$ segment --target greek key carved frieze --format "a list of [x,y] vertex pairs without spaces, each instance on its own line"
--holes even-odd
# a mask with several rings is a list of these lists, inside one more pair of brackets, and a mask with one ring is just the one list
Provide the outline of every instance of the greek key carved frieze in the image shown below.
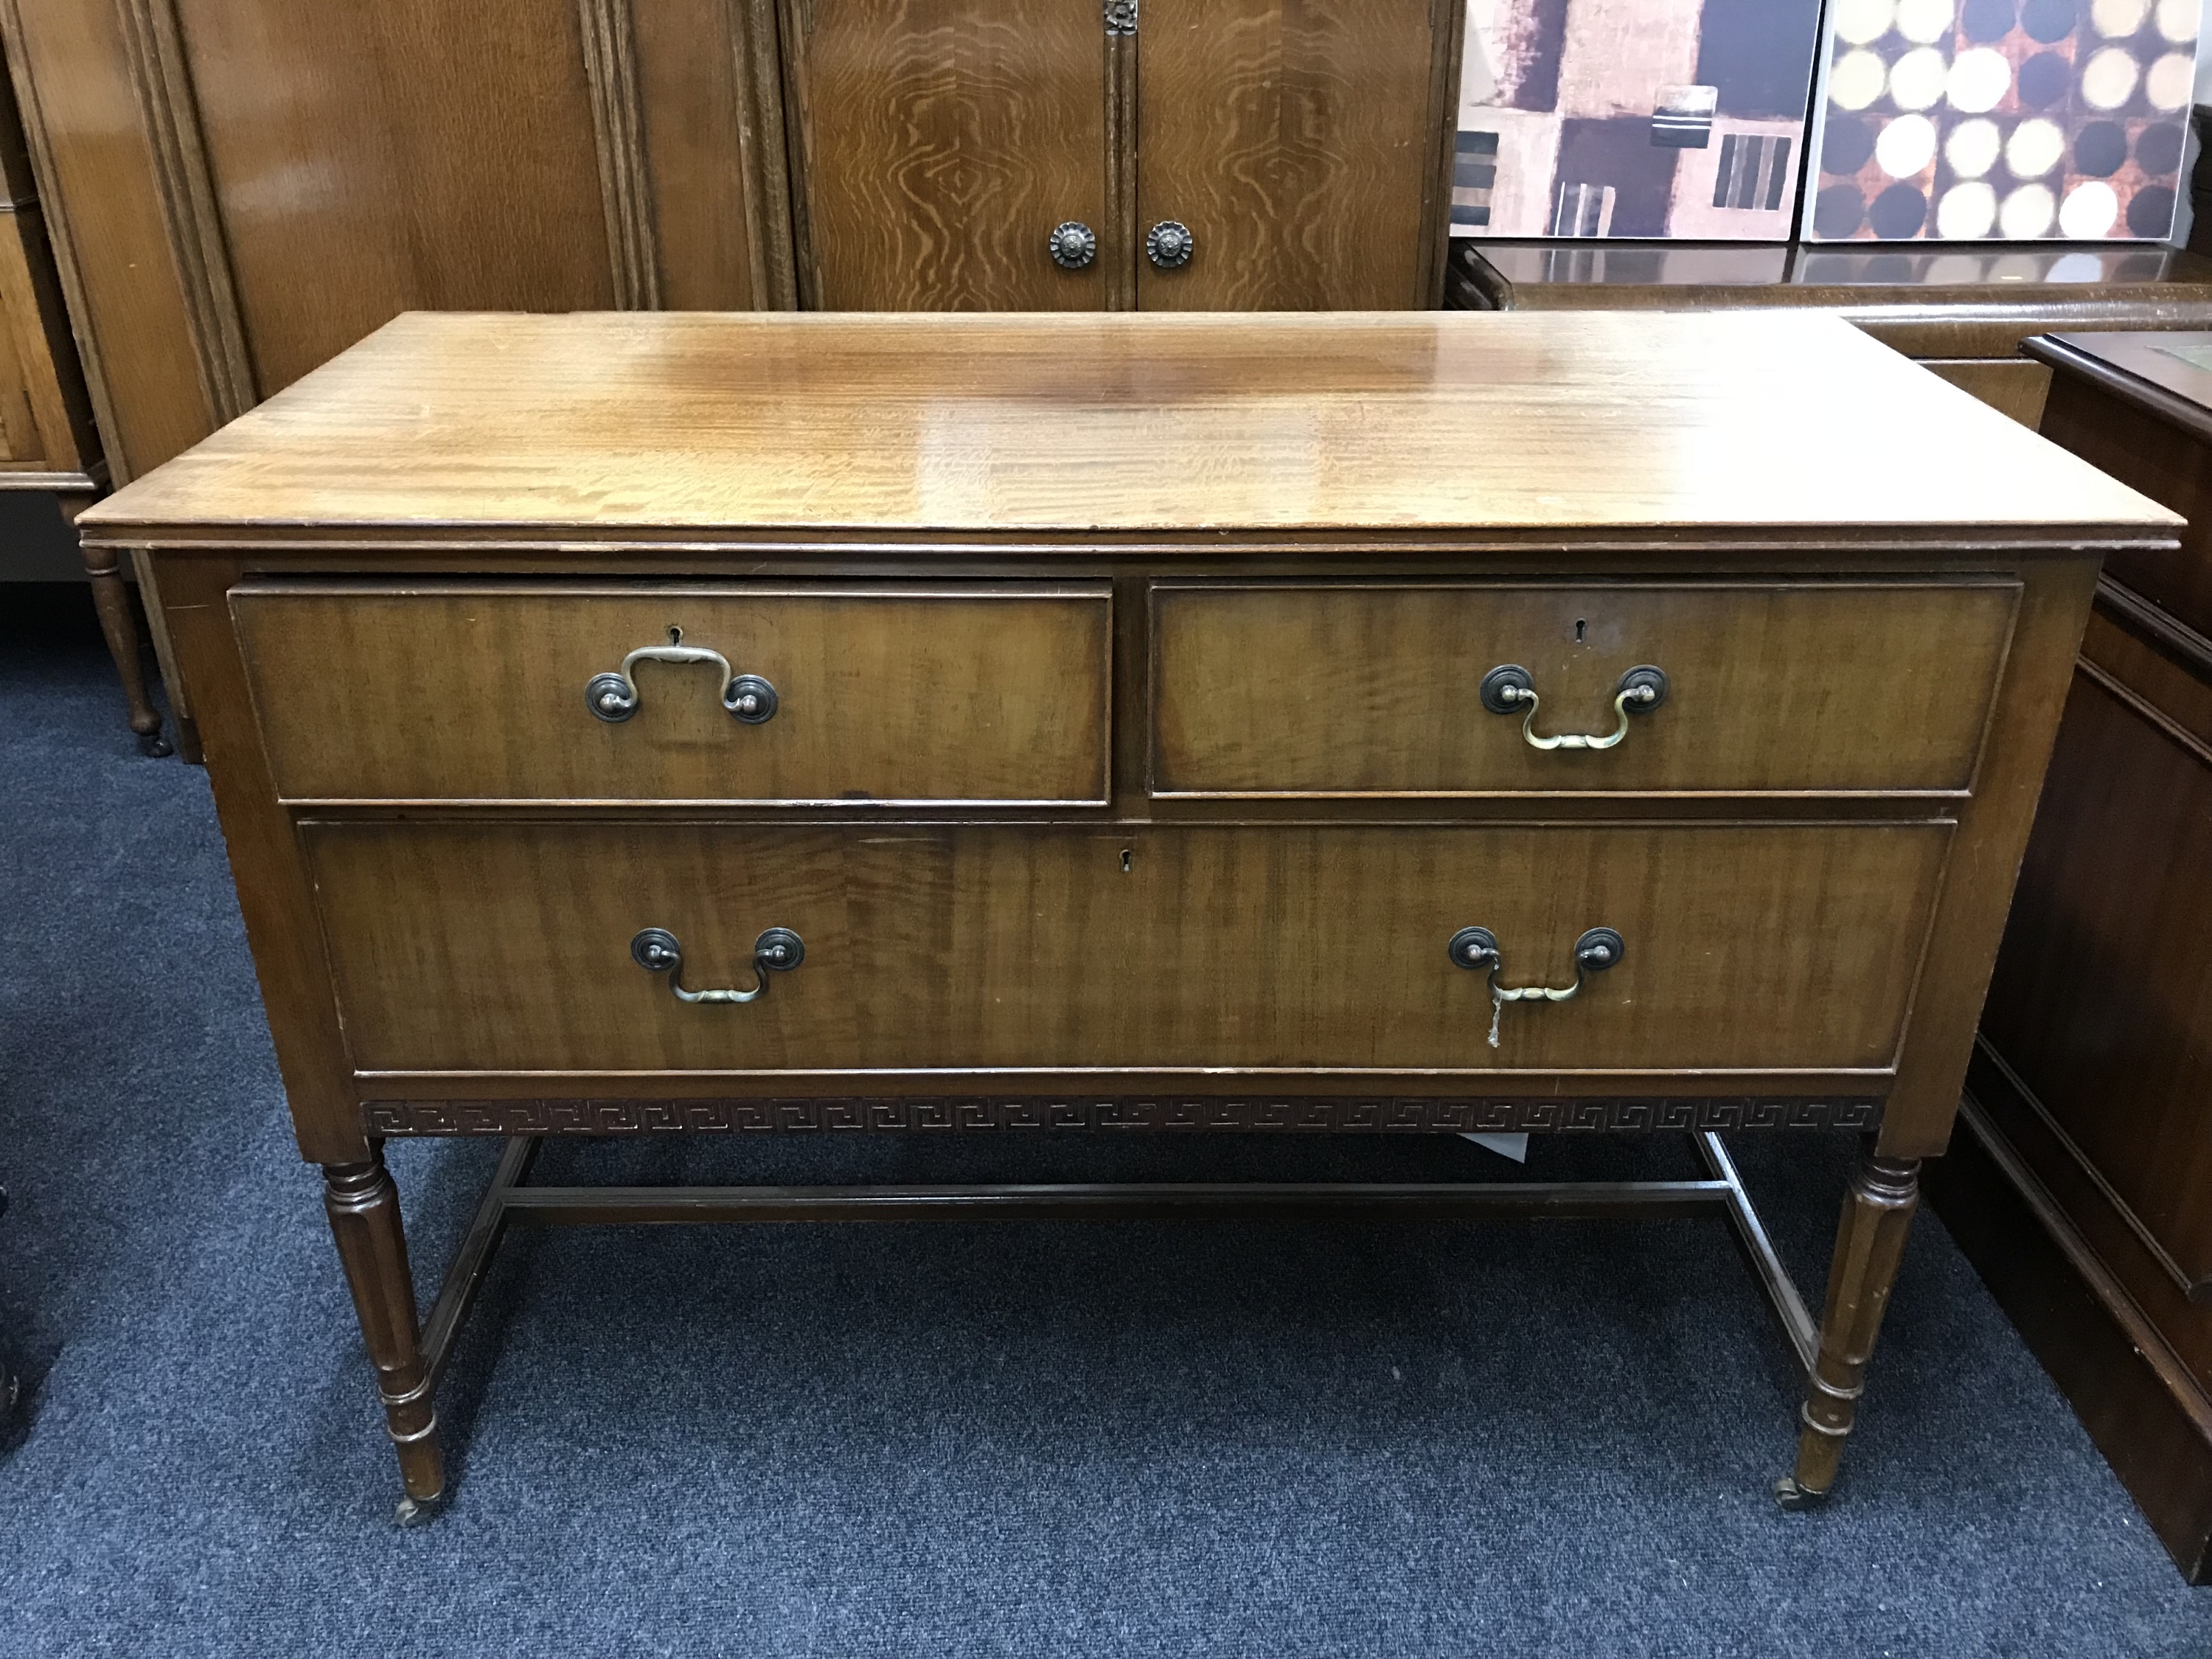
[[1274,1100],[1123,1097],[907,1098],[370,1102],[363,1109],[371,1135],[617,1135],[638,1133],[828,1131],[937,1131],[1042,1128],[1105,1130],[1453,1133],[1605,1133],[1729,1131],[1775,1128],[1870,1128],[1879,1121],[1880,1103],[1873,1099],[1309,1097]]

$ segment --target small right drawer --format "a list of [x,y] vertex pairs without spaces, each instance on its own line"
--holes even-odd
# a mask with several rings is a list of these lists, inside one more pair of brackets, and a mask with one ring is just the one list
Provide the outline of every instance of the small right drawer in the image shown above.
[[2017,581],[1994,577],[1944,581],[1518,584],[1158,582],[1150,591],[1152,694],[1149,786],[1154,796],[1401,797],[1810,793],[1954,796],[1969,793],[2020,603]]

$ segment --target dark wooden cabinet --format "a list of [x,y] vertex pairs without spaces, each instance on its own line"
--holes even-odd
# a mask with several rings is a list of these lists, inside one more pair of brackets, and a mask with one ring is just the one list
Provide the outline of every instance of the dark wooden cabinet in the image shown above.
[[2212,517],[2205,513],[2212,442],[2212,333],[2055,336],[2030,348],[2055,373],[2042,432],[2191,520],[2180,555],[2117,552],[2106,562],[1983,1020],[1958,1152],[1931,1190],[1953,1231],[2068,1395],[2183,1569],[2199,1583],[2212,1576]]

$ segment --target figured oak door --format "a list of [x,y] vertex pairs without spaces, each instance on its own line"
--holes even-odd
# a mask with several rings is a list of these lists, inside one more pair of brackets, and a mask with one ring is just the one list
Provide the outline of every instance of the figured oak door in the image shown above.
[[[783,0],[785,58],[799,161],[794,191],[803,302],[826,310],[1099,309],[1107,305],[1107,272],[1127,251],[1106,222],[1106,38],[1097,0]],[[1054,229],[1068,222],[1089,227],[1098,243],[1087,263],[1065,270],[1052,257]]]
[[[1440,192],[1448,100],[1456,96],[1460,30],[1458,0],[1364,0],[1355,6],[1285,0],[1142,0],[1138,60],[1137,286],[1139,308],[1194,310],[1429,308],[1439,303],[1443,246]],[[1189,234],[1188,262],[1176,265],[1174,232],[1146,247],[1156,226],[1183,226]]]

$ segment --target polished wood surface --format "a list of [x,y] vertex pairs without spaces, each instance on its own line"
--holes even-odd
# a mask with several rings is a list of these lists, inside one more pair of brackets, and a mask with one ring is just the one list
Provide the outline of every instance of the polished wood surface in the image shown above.
[[[1885,1072],[1892,1062],[1949,834],[1943,826],[1463,829],[813,828],[328,825],[304,832],[358,1072],[531,1072],[542,1090],[558,1074],[660,1071],[748,1074],[771,1093],[795,1073],[848,1073],[846,1092],[866,1092],[866,1071],[1177,1073],[1235,1090],[1239,1072],[1382,1070],[1462,1073],[1462,1093],[1511,1073]],[[1446,945],[1470,924],[1497,934],[1510,983],[1572,981],[1574,941],[1590,927],[1613,927],[1627,944],[1622,960],[1566,1003],[1506,1006],[1492,1049],[1486,976],[1455,965]],[[664,927],[682,940],[687,987],[749,987],[753,940],[770,926],[799,933],[805,960],[746,1006],[685,1006],[629,957],[633,935]]]
[[[1719,792],[1966,792],[1970,786],[2019,598],[2014,584],[1635,584],[1595,586],[1161,585],[1152,589],[1155,719],[1151,783],[1155,793],[1331,795]],[[1522,714],[1493,714],[1479,698],[1481,676],[1501,663],[1527,667],[1540,700],[1534,731],[1607,736],[1618,723],[1612,702],[1626,672],[1651,663],[1668,674],[1670,695],[1609,750],[1536,750],[1523,739]]]
[[[2102,552],[2170,549],[2177,520],[1834,321],[1810,317],[1176,317],[409,318],[85,517],[90,546],[149,550],[178,649],[204,702],[210,764],[301,1152],[368,1194],[379,1137],[565,1112],[731,1127],[741,1103],[921,1104],[1128,1103],[1133,1123],[1191,1121],[1218,1101],[1445,1131],[1449,1101],[1588,1124],[1694,1123],[1707,1104],[1875,1128],[1864,1211],[1943,1147]],[[1630,748],[1571,758],[1652,768],[1647,791],[1429,795],[1397,790],[1462,763],[1407,735],[1442,721],[1495,730],[1458,688],[1531,625],[1556,732],[1630,648],[1672,670],[1712,752]],[[1078,805],[981,799],[895,810],[750,793],[737,744],[687,665],[645,666],[628,729],[592,724],[580,681],[672,627],[763,653],[805,634],[793,676],[784,781],[927,775],[946,787],[1103,758],[1105,788]],[[1806,1363],[1826,1364],[1795,1495],[1821,1489],[1897,1264],[1895,1223],[1852,1212],[1819,1340],[1802,1308],[1787,1321]],[[434,1439],[403,1376],[449,1350],[454,1301],[409,1346],[394,1251],[356,1245],[348,1261],[414,1485]],[[1889,430],[1940,434],[1968,465],[1943,480],[1835,466],[1877,411]],[[1498,991],[1565,988],[1585,929],[1617,927],[1623,951],[1568,1000],[1501,999],[1446,948],[1468,926],[1498,938]],[[1225,778],[1385,779],[1379,795],[1231,800],[1151,793],[1179,765]],[[747,1004],[681,1002],[671,988],[750,989],[763,930],[797,929],[805,954]],[[1068,617],[1069,645],[943,608],[988,582],[1005,612]],[[358,778],[533,793],[304,796]],[[896,587],[933,598],[872,635],[865,598]],[[645,927],[679,940],[680,980],[632,954]],[[1212,653],[1314,718],[1303,738]],[[1741,780],[1812,775],[1875,782],[1759,792]],[[554,796],[596,774],[636,795]],[[902,704],[951,695],[943,732]],[[1797,750],[1760,720],[1797,702]],[[668,617],[684,592],[720,608]]]
[[1285,6],[1278,0],[1143,0],[1139,64],[1138,216],[1139,234],[1164,220],[1187,224],[1195,243],[1188,264],[1167,270],[1141,258],[1137,268],[1139,306],[1149,310],[1419,309],[1434,305],[1443,217],[1437,199],[1439,137],[1451,128],[1459,85],[1455,73],[1440,98],[1438,65],[1456,63],[1459,0],[1372,0],[1360,6]]
[[[2172,516],[1827,318],[1793,314],[1662,316],[996,316],[943,319],[794,316],[536,318],[416,313],[403,318],[162,471],[96,506],[82,522],[106,534],[177,539],[199,526],[552,526],[633,540],[711,528],[754,540],[795,532],[1531,531],[1555,533],[1696,526],[1700,533],[1832,525],[1910,529],[2002,526],[2032,538],[2166,537]],[[1832,448],[1874,428],[1941,434],[1947,468],[1838,469]],[[1817,408],[1802,404],[1808,376],[1831,388]]]
[[1450,302],[1475,307],[1534,310],[1817,308],[1832,311],[2025,425],[2037,424],[2048,371],[2017,357],[2024,340],[2051,330],[2212,329],[2212,259],[2166,247],[2034,246],[1856,249],[1808,245],[1784,246],[1462,243],[1456,244],[1448,287]]
[[[513,586],[266,583],[234,588],[229,599],[276,788],[287,799],[635,800],[810,803],[980,801],[1103,804],[1107,800],[1110,619],[1106,583],[764,585]],[[741,723],[722,707],[720,673],[710,665],[638,665],[638,712],[618,724],[593,717],[584,689],[638,648],[665,645],[672,634],[771,683],[779,705],[765,723]]]
[[[1107,246],[1106,47],[1097,5],[1024,0],[785,0],[783,14],[794,122],[800,136],[803,270],[808,304],[828,310],[1104,309],[1107,270],[1132,256],[1122,238]],[[1051,258],[1048,239],[1057,224],[1085,222],[1103,238],[1098,258],[1081,270],[1062,270]]]
[[2212,844],[2212,641],[2200,630],[2212,615],[2204,477],[2212,471],[2212,407],[2193,398],[2195,365],[2164,349],[2202,350],[2203,335],[2073,335],[2031,343],[2054,375],[2044,431],[2191,518],[2179,555],[2115,556],[2098,592],[1987,1003],[1972,1080],[1978,1163],[1971,1177],[1938,1188],[1947,1220],[1960,1206],[1962,1243],[2067,1393],[2185,1571],[2203,1577],[2212,1529],[2212,1132],[2201,1108],[2212,1079],[2212,955],[2203,871]]

